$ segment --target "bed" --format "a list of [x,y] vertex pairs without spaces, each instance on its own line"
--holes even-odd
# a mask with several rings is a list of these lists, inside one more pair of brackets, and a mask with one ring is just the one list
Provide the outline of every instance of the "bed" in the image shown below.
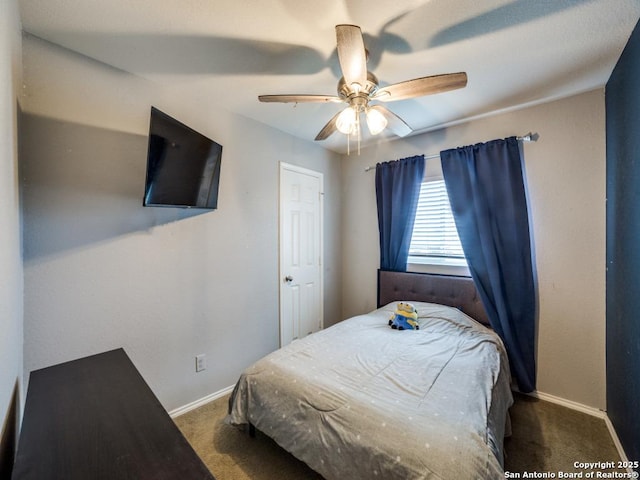
[[[327,479],[492,479],[503,478],[503,439],[508,430],[508,409],[512,402],[508,364],[504,347],[495,333],[481,324],[486,316],[470,279],[379,271],[378,308],[367,314],[357,316],[296,341],[263,358],[243,372],[230,398],[227,420],[230,424],[254,426]],[[411,301],[418,309],[420,330],[392,330],[387,323],[398,301]],[[480,321],[470,318],[473,311]]]

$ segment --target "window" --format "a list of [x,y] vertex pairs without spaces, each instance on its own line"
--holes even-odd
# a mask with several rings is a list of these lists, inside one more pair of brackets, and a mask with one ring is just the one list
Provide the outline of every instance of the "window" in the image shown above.
[[447,273],[465,275],[469,275],[463,250],[458,236],[447,193],[444,179],[430,179],[421,184],[420,194],[409,254],[409,264],[413,270],[428,271],[434,273]]

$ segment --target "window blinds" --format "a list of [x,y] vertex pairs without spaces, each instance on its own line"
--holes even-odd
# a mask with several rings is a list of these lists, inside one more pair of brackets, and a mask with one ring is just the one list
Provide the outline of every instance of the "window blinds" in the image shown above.
[[464,258],[464,254],[460,243],[450,205],[444,180],[432,180],[422,182],[409,254],[413,256]]

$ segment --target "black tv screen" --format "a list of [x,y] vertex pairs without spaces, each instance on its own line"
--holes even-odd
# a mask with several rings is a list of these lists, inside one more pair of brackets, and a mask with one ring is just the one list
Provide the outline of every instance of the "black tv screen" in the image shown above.
[[147,162],[146,184],[143,205],[150,206],[214,209],[217,208],[222,146],[159,110],[151,106]]

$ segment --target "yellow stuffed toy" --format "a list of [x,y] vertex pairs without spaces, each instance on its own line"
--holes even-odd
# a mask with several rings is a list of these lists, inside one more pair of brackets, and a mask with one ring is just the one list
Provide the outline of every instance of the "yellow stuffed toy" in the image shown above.
[[419,330],[418,317],[418,313],[413,304],[405,302],[398,302],[396,310],[390,319],[388,323],[391,328],[400,330],[411,329]]

